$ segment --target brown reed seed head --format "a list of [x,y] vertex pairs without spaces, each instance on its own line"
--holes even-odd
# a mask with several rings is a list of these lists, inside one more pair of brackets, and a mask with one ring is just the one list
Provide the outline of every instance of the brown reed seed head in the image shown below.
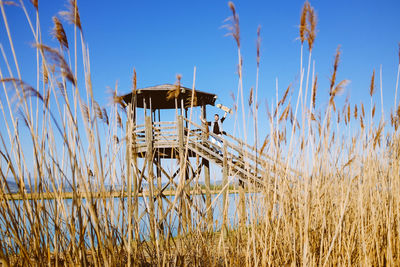
[[133,70],[133,75],[132,86],[132,90],[135,94],[136,93],[137,87],[137,76],[135,68]]
[[107,112],[105,108],[102,108],[103,122],[108,125],[109,125],[109,117]]
[[345,88],[349,82],[349,80],[342,80],[341,82],[336,85],[334,91],[333,89],[332,96],[334,97],[341,93]]
[[167,94],[167,100],[169,100],[173,98],[178,98],[179,94],[180,94],[181,80],[182,76],[181,74],[177,74],[176,77],[177,80],[173,89],[169,90]]
[[252,86],[249,94],[248,105],[251,106],[253,102],[253,88]]
[[391,126],[393,127],[395,124],[395,120],[393,115],[393,111],[391,111],[390,116]]
[[94,110],[96,115],[99,119],[103,120],[103,114],[100,106],[97,101],[94,101]]
[[82,27],[80,17],[78,8],[77,4],[75,0],[70,0],[69,3],[68,10],[59,12],[59,13],[62,17],[71,24],[73,24],[77,27],[82,31]]
[[308,9],[308,17],[307,15],[308,20],[307,39],[309,46],[309,50],[311,51],[313,47],[316,35],[316,31],[317,17],[313,7],[312,9],[311,5]]
[[370,93],[369,91],[371,98],[374,93],[375,85],[374,81],[375,77],[375,70],[373,70],[373,73],[371,78],[370,89]]
[[310,6],[308,1],[307,0],[304,4],[301,12],[300,25],[299,27],[300,35],[301,44],[303,44],[305,40],[306,23],[309,6]]
[[348,104],[347,109],[347,119],[349,123],[351,119],[351,109],[350,104]]
[[280,122],[287,119],[289,113],[290,107],[290,103],[284,110],[281,115],[278,121],[279,122]]
[[362,129],[363,131],[365,127],[364,125],[363,118],[364,117],[360,117],[360,125]]
[[38,11],[38,0],[30,0],[30,1],[37,11]]
[[42,66],[43,78],[43,82],[46,84],[48,84],[49,79],[48,81],[49,75],[48,70],[45,64],[44,65],[42,61]]
[[334,62],[334,66],[332,76],[330,80],[331,80],[330,87],[330,95],[332,95],[332,94],[336,79],[336,76],[338,65],[340,58],[340,52],[341,54],[340,48],[340,44],[337,48],[337,49]]
[[228,35],[232,35],[234,38],[237,44],[238,48],[240,48],[240,32],[239,21],[239,17],[235,9],[235,5],[230,1],[228,4],[228,5],[232,12],[232,17],[228,19],[232,22],[232,25],[231,25],[227,27],[230,32]]
[[362,117],[365,117],[365,111],[363,103],[361,101],[361,105]]
[[67,37],[64,29],[62,24],[59,19],[55,16],[52,17],[54,25],[52,32],[53,37],[55,37],[58,41],[62,47],[67,49],[69,48],[68,43]]
[[372,114],[372,118],[374,118],[376,109],[376,105],[375,103],[372,109],[372,113],[370,114]]
[[76,80],[69,66],[63,56],[55,49],[43,44],[35,44],[34,46],[43,51],[44,54],[48,63],[50,62],[60,69],[61,71],[62,76],[68,80],[74,85],[76,86]]
[[314,82],[312,90],[312,106],[314,109],[316,104],[316,100],[317,84],[318,76],[316,76]]
[[357,119],[358,113],[358,109],[356,104],[355,103],[354,110],[354,118]]
[[87,105],[83,103],[81,105],[82,110],[82,114],[84,118],[87,122],[90,122],[89,109]]

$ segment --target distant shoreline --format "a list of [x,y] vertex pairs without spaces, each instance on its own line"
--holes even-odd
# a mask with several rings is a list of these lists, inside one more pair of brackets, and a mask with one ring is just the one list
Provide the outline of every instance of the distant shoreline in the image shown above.
[[[16,193],[4,194],[3,199],[8,200],[38,200],[43,199],[47,200],[60,198],[61,199],[72,199],[74,194],[73,192],[68,192],[56,193],[52,192],[50,193],[24,193],[26,194]],[[112,192],[84,192],[74,193],[80,198],[128,198],[128,192],[114,191]],[[206,194],[205,189],[200,190],[190,190],[190,195],[199,195]],[[176,194],[176,190],[164,190],[163,194],[166,196],[173,196]],[[228,189],[228,194],[238,194],[240,190],[236,189]],[[221,189],[214,189],[209,191],[213,195],[221,193]],[[149,196],[149,191],[139,193],[138,197]],[[251,192],[250,190],[245,190],[245,194]],[[157,192],[155,192],[154,196],[157,196]],[[132,198],[134,195],[132,191]]]

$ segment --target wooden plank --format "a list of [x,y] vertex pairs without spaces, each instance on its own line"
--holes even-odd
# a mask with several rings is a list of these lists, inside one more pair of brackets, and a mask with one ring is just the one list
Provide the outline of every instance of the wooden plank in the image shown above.
[[[213,211],[211,207],[211,202],[210,183],[210,175],[209,160],[203,157],[202,156],[202,160],[204,171],[204,178],[206,190],[206,200],[207,220],[207,226],[209,231],[213,231]],[[205,121],[206,119],[206,107],[204,104],[201,108],[201,115],[203,120]],[[202,143],[203,145],[208,142],[207,141],[207,137],[205,134],[201,134]],[[208,125],[203,124],[204,128]],[[198,134],[195,131],[194,134]]]
[[153,197],[154,195],[154,185],[153,162],[153,142],[152,138],[153,136],[152,121],[150,116],[146,116],[145,118],[146,136],[147,152],[146,150],[146,159],[148,167],[147,169],[148,171],[148,178],[149,190],[150,196],[148,200],[149,210],[150,232],[150,237],[152,241],[156,240],[155,214],[154,201]]
[[176,121],[156,121],[158,122],[154,122],[153,125],[175,125],[176,123]]

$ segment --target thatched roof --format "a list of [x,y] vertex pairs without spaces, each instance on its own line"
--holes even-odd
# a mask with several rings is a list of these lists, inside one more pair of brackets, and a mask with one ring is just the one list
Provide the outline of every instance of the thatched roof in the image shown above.
[[[136,106],[140,108],[144,108],[144,101],[145,99],[147,108],[150,108],[150,98],[151,102],[152,109],[175,109],[175,96],[178,101],[178,107],[180,107],[181,99],[183,99],[185,109],[186,108],[191,106],[192,89],[186,87],[180,86],[169,84],[164,84],[160,85],[137,89],[136,92],[137,97]],[[217,97],[215,94],[208,93],[197,90],[195,90],[194,105],[192,106],[214,105]],[[134,99],[131,91],[131,93],[122,96],[124,102],[128,104]]]

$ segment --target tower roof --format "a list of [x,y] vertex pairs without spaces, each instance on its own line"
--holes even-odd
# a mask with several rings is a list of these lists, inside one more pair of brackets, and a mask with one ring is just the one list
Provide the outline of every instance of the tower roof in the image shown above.
[[[180,107],[181,100],[183,100],[185,109],[191,106],[192,98],[192,89],[187,87],[168,84],[160,85],[142,88],[136,90],[137,99],[136,106],[140,108],[144,108],[144,100],[148,109],[150,106],[150,100],[152,109],[175,109],[175,97],[178,101],[178,107]],[[215,94],[207,93],[199,90],[195,90],[195,95],[193,103],[193,106],[214,105],[217,97]],[[132,102],[134,98],[132,92],[122,96],[125,103],[128,104]]]

